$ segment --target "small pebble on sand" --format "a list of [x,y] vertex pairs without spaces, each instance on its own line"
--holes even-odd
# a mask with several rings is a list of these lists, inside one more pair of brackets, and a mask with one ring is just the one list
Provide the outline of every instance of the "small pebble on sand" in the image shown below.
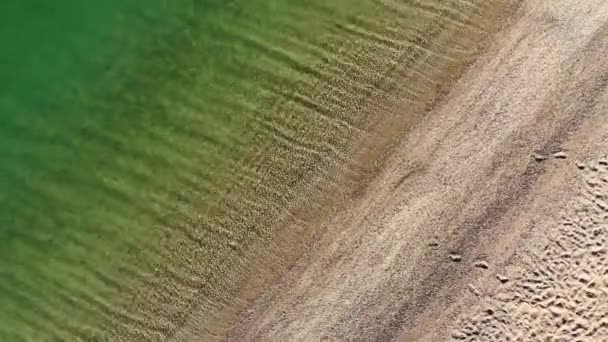
[[561,151],[562,152],[558,152],[553,155],[556,159],[565,159],[567,158],[567,154],[565,152]]
[[489,267],[488,263],[484,261],[479,261],[475,263],[475,267],[484,269],[488,269]]
[[497,274],[497,278],[501,283],[505,283],[509,281],[509,278],[500,274]]
[[473,285],[472,284],[468,284],[468,287],[471,292],[475,295],[477,296],[481,296],[481,292]]
[[462,256],[461,255],[452,253],[452,254],[449,255],[450,260],[454,262],[460,262],[462,260]]

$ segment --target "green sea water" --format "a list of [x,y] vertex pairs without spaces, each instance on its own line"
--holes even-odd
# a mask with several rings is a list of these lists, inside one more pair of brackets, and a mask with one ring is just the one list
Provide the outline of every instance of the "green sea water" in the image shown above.
[[425,5],[417,1],[248,1],[142,0],[73,1],[5,0],[0,3],[0,314],[0,341],[70,341],[112,336],[110,340],[161,340],[171,335],[187,317],[198,290],[218,280],[230,264],[225,258],[241,253],[252,239],[265,239],[273,234],[269,224],[295,196],[291,191],[313,175],[327,173],[334,164],[345,160],[349,144],[364,133],[367,118],[360,110],[367,99],[384,90],[378,82],[417,52],[410,47],[422,45],[424,33],[446,15],[456,22],[469,7],[444,0]]

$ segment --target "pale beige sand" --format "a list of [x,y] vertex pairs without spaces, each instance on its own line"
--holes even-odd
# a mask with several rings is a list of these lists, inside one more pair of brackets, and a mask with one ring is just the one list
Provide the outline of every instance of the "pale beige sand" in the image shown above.
[[232,341],[303,341],[344,340],[357,341],[416,340],[439,341],[458,339],[473,341],[608,341],[608,260],[605,247],[608,230],[608,166],[599,163],[608,155],[608,2],[601,0],[526,0],[509,25],[497,36],[491,49],[472,66],[434,110],[421,117],[409,135],[399,144],[383,172],[370,184],[365,193],[324,227],[325,233],[296,267],[246,311],[232,331]]

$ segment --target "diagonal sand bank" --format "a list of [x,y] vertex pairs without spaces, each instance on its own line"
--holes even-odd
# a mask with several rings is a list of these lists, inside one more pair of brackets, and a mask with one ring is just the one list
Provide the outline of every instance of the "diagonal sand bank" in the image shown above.
[[[388,165],[360,198],[326,225],[326,233],[290,273],[247,311],[232,331],[232,340],[310,341],[327,340],[417,340],[440,341],[452,338],[489,341],[534,338],[517,326],[546,326],[534,336],[553,336],[550,326],[558,324],[538,303],[522,301],[517,291],[521,275],[533,272],[533,266],[547,271],[546,281],[537,290],[541,297],[553,293],[573,297],[580,289],[555,277],[587,275],[593,279],[606,270],[607,258],[595,260],[598,268],[585,268],[586,256],[578,257],[579,268],[560,270],[546,263],[556,263],[555,258],[541,256],[550,236],[560,236],[562,216],[599,221],[592,225],[600,231],[608,229],[606,209],[594,216],[574,215],[571,208],[591,194],[580,187],[590,179],[599,184],[608,181],[599,160],[608,154],[608,3],[602,0],[527,1],[496,39],[489,51],[477,61],[434,110],[423,117],[398,147]],[[589,341],[608,337],[608,331],[595,322],[586,324]],[[602,277],[593,304],[608,301],[608,281]],[[487,305],[507,308],[501,319],[482,317]],[[599,170],[597,175],[580,175],[578,160],[587,160]],[[584,255],[592,240],[568,245],[570,254]],[[585,302],[591,311],[606,308]],[[600,200],[608,191],[598,185]],[[574,321],[577,314],[560,316]],[[525,314],[539,309],[539,315]],[[553,154],[564,150],[566,156]]]

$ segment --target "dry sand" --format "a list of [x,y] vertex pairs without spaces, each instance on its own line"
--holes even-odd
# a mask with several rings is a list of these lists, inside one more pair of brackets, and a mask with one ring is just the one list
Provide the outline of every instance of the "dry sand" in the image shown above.
[[608,2],[601,0],[526,0],[507,26],[496,37],[491,48],[464,74],[441,103],[421,118],[396,149],[384,169],[363,194],[324,226],[325,232],[298,265],[245,312],[231,332],[231,341],[292,341],[350,340],[355,341],[419,340],[516,341],[608,341]]

